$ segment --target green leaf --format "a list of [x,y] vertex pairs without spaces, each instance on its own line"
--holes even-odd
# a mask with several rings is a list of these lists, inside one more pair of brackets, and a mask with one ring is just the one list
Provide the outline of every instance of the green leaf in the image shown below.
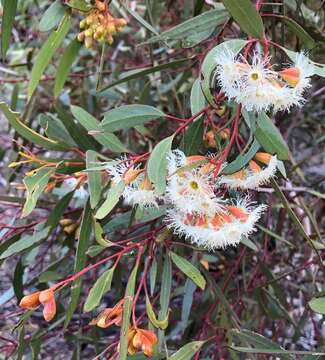
[[194,341],[185,345],[176,352],[169,357],[169,360],[188,360],[192,359],[196,352],[198,352],[201,348],[204,345],[205,341]]
[[[262,348],[267,349],[273,351],[280,350],[284,350],[282,347],[261,335],[251,331],[245,329],[241,330],[235,330],[235,329],[231,331],[231,332],[234,337],[239,339],[239,340],[243,345],[247,345],[247,344],[258,348]],[[291,360],[294,358],[290,355],[285,354],[280,357],[283,360]]]
[[183,139],[184,147],[183,145],[184,152],[187,156],[194,155],[200,153],[203,147],[204,124],[204,120],[200,115],[200,117],[191,123],[184,133]]
[[150,300],[148,296],[146,296],[146,309],[148,317],[152,324],[157,328],[165,330],[168,326],[168,314],[166,318],[162,320],[158,320],[156,316],[152,306]]
[[194,115],[198,113],[206,107],[206,100],[203,93],[201,88],[201,84],[199,79],[196,79],[193,84],[191,89],[190,100],[191,111],[192,115]]
[[[99,128],[100,122],[96,118],[80,107],[76,106],[71,106],[71,111],[73,115],[79,122],[87,131],[101,131],[100,126]],[[102,145],[112,151],[117,153],[122,152],[129,152],[117,137],[113,134],[108,133],[102,134],[99,133],[98,135],[94,135],[94,138]]]
[[124,190],[125,186],[124,182],[122,181],[117,184],[111,187],[108,191],[106,200],[104,202],[99,208],[96,213],[95,217],[98,219],[102,219],[107,215],[108,215],[118,202]]
[[258,150],[259,150],[260,146],[260,145],[256,139],[254,139],[254,140],[248,151],[244,154],[240,154],[234,161],[230,163],[222,170],[222,174],[226,174],[227,175],[232,174],[243,168],[255,155]]
[[[84,210],[79,233],[79,236],[76,253],[74,267],[74,273],[81,271],[85,267],[87,255],[86,254],[89,244],[92,226],[92,217],[89,200]],[[69,306],[66,312],[66,316],[64,326],[67,327],[73,315],[79,304],[79,300],[81,291],[82,277],[80,277],[75,281],[74,281],[71,287],[71,298]]]
[[280,132],[270,119],[265,113],[261,113],[257,118],[256,123],[255,136],[259,144],[263,147],[265,151],[272,154],[276,153],[280,160],[287,160],[289,157],[289,150],[287,145]]
[[2,102],[0,104],[0,110],[3,112],[11,126],[24,138],[32,143],[33,143],[50,150],[66,150],[70,148],[68,146],[45,137],[39,134],[32,129],[31,129],[22,122],[20,121],[19,117],[19,113],[14,112],[8,107],[6,103]]
[[147,68],[149,67],[133,70],[127,71],[121,74],[120,78],[117,80],[103,87],[98,91],[99,93],[103,92],[108,89],[115,86],[129,81],[135,79],[139,78],[143,78],[147,75],[153,73],[162,71],[166,69],[179,67],[179,66],[183,65],[187,62],[192,60],[194,58],[184,58],[186,59],[181,59],[173,61],[163,64],[151,67]]
[[[308,359],[313,360],[311,359],[317,360],[318,356],[325,355],[325,352],[311,351],[298,351],[292,350],[278,349],[256,348],[245,347],[231,346],[230,348],[236,351],[246,353],[267,354],[279,355],[275,358],[277,359],[297,359],[297,358],[305,360],[305,358],[301,358],[300,356],[304,355],[307,356],[312,356]],[[317,356],[317,358],[314,357]]]
[[291,18],[290,18],[286,16],[281,16],[280,18],[288,27],[294,34],[296,34],[303,44],[305,44],[308,49],[312,49],[316,46],[316,42],[315,41],[308,33],[305,29]]
[[46,135],[52,140],[54,140],[66,145],[67,149],[69,147],[77,147],[77,145],[72,138],[64,126],[61,121],[51,114],[46,115],[44,114],[40,114],[38,118],[38,120],[40,124],[44,130]]
[[58,24],[64,15],[65,13],[65,8],[62,3],[61,0],[57,0],[51,4],[44,13],[40,21],[39,28],[40,32],[45,32],[51,30],[58,25]]
[[123,307],[122,324],[120,334],[120,341],[119,360],[124,360],[127,358],[128,338],[128,330],[130,326],[130,319],[132,307],[135,288],[136,278],[138,267],[138,262],[133,269],[128,281],[125,293],[124,299],[125,299]]
[[12,29],[14,23],[17,7],[18,0],[3,0],[3,8],[2,23],[0,31],[1,35],[1,48],[2,58],[4,59],[6,55],[9,45]]
[[154,183],[156,191],[160,194],[164,192],[166,187],[167,167],[167,154],[171,151],[171,147],[174,134],[164,139],[157,144],[153,150],[149,158],[147,165],[148,176],[150,180]]
[[181,257],[175,253],[171,252],[170,252],[173,263],[189,278],[200,288],[204,290],[206,285],[206,281],[205,279],[197,268],[187,260],[185,258]]
[[73,64],[76,59],[80,49],[82,45],[83,44],[76,39],[75,39],[71,41],[71,42],[67,47],[64,52],[61,59],[57,69],[54,88],[54,97],[57,98],[60,94],[60,93],[63,88],[69,73]]
[[67,3],[67,5],[73,8],[84,12],[88,12],[92,7],[92,5],[84,0],[69,0]]
[[[87,175],[90,199],[91,208],[94,209],[97,205],[100,199],[101,192],[102,188],[102,183],[101,178],[102,180],[101,172],[99,171],[88,171]],[[89,150],[86,153],[86,163],[87,169],[92,168],[96,163],[98,160],[97,154],[95,151]]]
[[14,255],[23,251],[36,244],[37,244],[48,236],[50,228],[46,227],[40,231],[35,232],[33,235],[28,235],[24,236],[18,241],[9,246],[5,251],[1,254],[0,259],[4,259],[10,256]]
[[99,150],[100,148],[99,144],[90,136],[89,136],[87,132],[80,124],[75,122],[73,116],[65,110],[65,108],[58,102],[55,106],[59,119],[67,130],[69,134],[77,145],[84,151],[91,149]]
[[314,298],[310,301],[308,303],[311,309],[315,312],[320,313],[324,315],[325,315],[325,297],[321,297],[317,298]]
[[202,91],[206,99],[211,106],[216,106],[214,98],[212,94],[211,90],[215,88],[214,74],[216,69],[216,58],[218,54],[223,52],[227,49],[232,50],[235,54],[241,51],[243,47],[247,44],[247,40],[236,39],[226,41],[216,46],[209,51],[206,56],[202,64],[201,71],[201,83]]
[[17,298],[17,302],[18,304],[24,295],[23,292],[23,283],[24,267],[22,263],[21,258],[17,263],[15,268],[13,282],[13,286],[16,298]]
[[198,38],[200,42],[208,37],[209,37],[216,27],[222,24],[226,21],[229,16],[228,12],[224,8],[220,3],[218,8],[213,10],[207,11],[202,14],[192,18],[160,34],[149,39],[146,43],[153,43],[159,41],[181,40],[185,42],[185,47],[193,46],[198,43],[195,39],[198,35],[202,35]]
[[106,271],[98,278],[88,294],[86,301],[84,305],[84,312],[88,312],[91,311],[99,305],[102,298],[105,294],[107,292],[110,290],[113,276],[115,268],[111,268]]
[[262,18],[255,8],[250,0],[222,0],[225,6],[235,20],[240,26],[242,30],[253,37],[263,39],[264,29]]
[[49,63],[55,53],[60,46],[69,30],[71,25],[71,19],[69,14],[66,14],[63,18],[59,25],[58,29],[51,34],[48,39],[43,45],[39,53],[36,58],[30,77],[30,80],[28,86],[28,98],[29,100],[37,87],[43,73],[45,69]]
[[49,180],[54,173],[56,168],[50,167],[45,167],[38,170],[31,176],[26,176],[23,181],[26,187],[26,192],[27,194],[25,203],[23,208],[21,217],[26,217],[32,212],[36,205],[38,199],[43,192]]
[[157,119],[162,117],[165,115],[162,111],[151,106],[138,104],[134,104],[132,105],[127,105],[119,107],[104,113],[104,118],[100,125],[101,128],[106,132],[112,132],[123,129],[124,130],[128,129],[137,125],[141,125],[149,121]]

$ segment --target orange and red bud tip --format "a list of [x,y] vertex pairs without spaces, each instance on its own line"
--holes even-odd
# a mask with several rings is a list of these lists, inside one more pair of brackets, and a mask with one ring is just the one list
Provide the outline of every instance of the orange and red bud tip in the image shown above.
[[268,153],[261,152],[257,152],[255,155],[254,159],[266,165],[268,165],[272,157],[272,155]]
[[290,86],[294,87],[298,84],[300,77],[300,71],[299,69],[295,67],[290,67],[292,68],[285,69],[279,72],[280,75],[283,80],[287,82]]
[[122,318],[124,299],[122,299],[112,308],[107,308],[100,313],[97,317],[90,322],[90,325],[96,325],[101,328],[106,328],[113,324],[120,326],[122,322]]

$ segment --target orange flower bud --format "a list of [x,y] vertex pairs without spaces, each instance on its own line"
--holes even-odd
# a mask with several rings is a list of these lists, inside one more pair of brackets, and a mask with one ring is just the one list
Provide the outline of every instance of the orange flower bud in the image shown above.
[[295,87],[299,81],[300,77],[300,71],[298,68],[292,67],[291,68],[285,69],[279,72],[279,73],[283,80],[293,87]]
[[90,325],[97,325],[97,326],[102,328],[106,328],[113,324],[120,326],[122,322],[122,318],[124,299],[122,299],[112,308],[107,308],[100,313],[97,317],[90,322]]
[[119,19],[115,19],[115,26],[121,28],[122,28],[127,25],[127,21],[126,20],[122,18],[117,18]]
[[268,165],[272,157],[272,155],[268,153],[261,152],[257,152],[255,155],[254,159],[264,164]]
[[262,171],[261,167],[254,161],[252,159],[249,163],[249,168],[255,173],[260,173]]
[[24,296],[21,300],[19,304],[19,306],[25,309],[32,310],[36,309],[40,304],[39,297],[40,291],[38,291],[31,294]]
[[238,207],[234,206],[227,206],[228,211],[234,216],[238,219],[243,222],[247,221],[247,220],[249,216],[244,210]]
[[54,317],[56,313],[56,304],[54,296],[51,299],[44,304],[43,314],[44,318],[47,322],[51,321]]
[[216,147],[216,143],[215,139],[214,132],[210,130],[211,131],[208,131],[205,135],[205,139],[210,147]]
[[224,140],[227,140],[230,136],[230,129],[226,128],[224,129],[222,129],[219,133],[220,137]]
[[207,260],[203,259],[200,260],[201,265],[205,268],[205,270],[209,271],[209,262]]
[[206,159],[204,156],[198,155],[194,155],[186,157],[187,163],[190,164],[194,163],[195,162],[202,161]]
[[40,303],[45,304],[53,299],[54,299],[54,291],[50,288],[45,290],[39,293],[39,299]]

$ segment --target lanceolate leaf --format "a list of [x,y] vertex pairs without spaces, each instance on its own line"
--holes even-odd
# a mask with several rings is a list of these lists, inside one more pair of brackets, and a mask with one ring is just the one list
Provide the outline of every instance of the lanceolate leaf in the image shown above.
[[165,115],[162,111],[151,106],[138,104],[134,104],[132,105],[126,105],[109,111],[104,114],[104,118],[100,125],[103,130],[109,132],[113,132],[119,130],[124,130],[128,129],[137,125],[141,125],[149,121],[157,119],[162,117]]
[[3,0],[3,6],[2,25],[0,30],[1,38],[1,46],[2,58],[4,59],[6,55],[6,53],[9,47],[9,43],[16,13],[18,0]]
[[111,268],[103,273],[96,281],[89,293],[85,303],[84,306],[84,312],[88,312],[91,311],[99,305],[101,300],[105,293],[109,291],[111,287],[112,280],[114,272],[114,268]]
[[110,212],[118,202],[123,192],[125,185],[123,181],[122,181],[117,184],[112,186],[109,190],[107,194],[106,200],[104,202],[99,208],[96,213],[95,217],[98,219],[102,219],[107,215],[110,213]]
[[320,313],[324,315],[325,315],[325,297],[318,297],[320,298],[315,298],[310,301],[308,303],[311,309],[315,312]]
[[289,150],[287,145],[280,132],[270,119],[265,113],[261,113],[258,117],[256,123],[255,135],[258,143],[262,146],[266,152],[273,154],[277,154],[280,160],[287,160],[289,157]]
[[69,149],[66,145],[62,144],[57,141],[47,138],[39,134],[32,129],[25,125],[19,118],[19,114],[13,111],[8,107],[6,103],[2,102],[0,104],[0,109],[4,114],[12,127],[24,138],[29,141],[47,149],[52,150],[60,150]]
[[152,306],[150,300],[148,296],[146,296],[146,309],[148,317],[151,322],[156,328],[165,329],[168,327],[168,314],[165,320],[158,320],[156,316]]
[[[92,216],[89,201],[88,201],[84,210],[79,233],[79,237],[77,245],[74,268],[74,273],[78,272],[85,267],[87,254],[86,254],[88,247],[91,233],[92,225]],[[78,307],[81,289],[82,277],[79,277],[73,284],[71,288],[71,298],[69,306],[66,313],[65,323],[65,327],[67,327],[77,307]]]
[[[95,171],[88,171],[87,175],[88,179],[88,185],[89,189],[90,199],[91,209],[95,208],[98,203],[100,199],[101,191],[102,187],[101,176],[101,171],[97,171],[93,170]],[[95,151],[89,150],[86,154],[86,163],[87,169],[94,167],[96,163],[98,160],[97,154]]]
[[43,192],[49,180],[54,173],[56,168],[50,167],[46,167],[36,171],[36,173],[31,176],[26,176],[24,179],[24,183],[26,187],[27,196],[26,201],[24,205],[22,213],[22,217],[26,217],[32,212],[36,205],[37,200]]
[[71,111],[73,115],[82,126],[88,131],[97,131],[100,133],[93,136],[97,141],[106,148],[114,152],[129,152],[126,148],[121,142],[114,134],[105,132],[105,134],[100,134],[101,130],[99,126],[100,124],[98,120],[86,111],[80,107],[76,106],[72,106]]
[[157,144],[152,152],[150,157],[148,161],[148,173],[149,179],[153,182],[158,193],[163,193],[165,189],[166,185],[167,167],[167,154],[171,151],[171,147],[173,139],[173,135],[168,137],[161,141]]
[[49,63],[55,53],[60,46],[69,30],[71,23],[70,15],[66,14],[62,20],[57,30],[52,33],[42,47],[36,58],[33,68],[31,73],[30,80],[28,87],[28,98],[30,99],[38,84],[43,74],[45,69]]
[[74,39],[68,46],[65,50],[60,61],[56,74],[56,76],[54,88],[54,96],[57,97],[59,96],[62,89],[71,70],[72,65],[74,62],[82,45],[83,44],[76,39]]
[[225,6],[235,20],[240,26],[243,31],[252,36],[256,38],[263,38],[264,29],[262,19],[250,0],[222,0]]
[[315,41],[308,33],[304,28],[292,19],[286,16],[281,16],[282,21],[286,24],[291,31],[296,34],[299,38],[305,45],[308,49],[312,49],[316,46],[316,42]]
[[206,285],[206,281],[198,269],[186,259],[177,255],[176,253],[170,252],[173,263],[189,278],[199,287],[203,290],[204,290]]
[[[200,15],[188,20],[160,34],[149,39],[146,43],[151,43],[159,41],[182,40],[187,41],[191,41],[191,37],[196,36],[203,33],[208,37],[218,25],[220,25],[226,21],[229,16],[228,12],[224,8],[221,4],[217,4],[218,8],[213,10],[207,11]],[[202,40],[205,38],[203,36]]]
[[56,26],[57,26],[61,19],[64,15],[65,13],[66,7],[64,7],[61,1],[62,0],[55,0],[47,9],[44,13],[41,19],[39,26],[40,31],[45,32],[51,30]]
[[194,341],[185,345],[175,353],[170,356],[169,359],[172,360],[190,360],[193,358],[197,351],[199,351],[203,345],[204,345],[205,341]]

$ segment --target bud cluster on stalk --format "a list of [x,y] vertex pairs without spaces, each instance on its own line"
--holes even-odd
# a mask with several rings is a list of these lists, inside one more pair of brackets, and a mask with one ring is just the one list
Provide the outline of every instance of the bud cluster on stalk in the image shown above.
[[125,19],[121,18],[114,18],[110,12],[108,11],[108,7],[106,3],[100,0],[96,0],[95,7],[89,13],[87,17],[80,22],[80,29],[82,30],[78,35],[78,40],[84,43],[87,48],[91,48],[95,40],[96,42],[102,43],[106,42],[111,46],[113,42],[113,33],[121,32],[127,23]]

